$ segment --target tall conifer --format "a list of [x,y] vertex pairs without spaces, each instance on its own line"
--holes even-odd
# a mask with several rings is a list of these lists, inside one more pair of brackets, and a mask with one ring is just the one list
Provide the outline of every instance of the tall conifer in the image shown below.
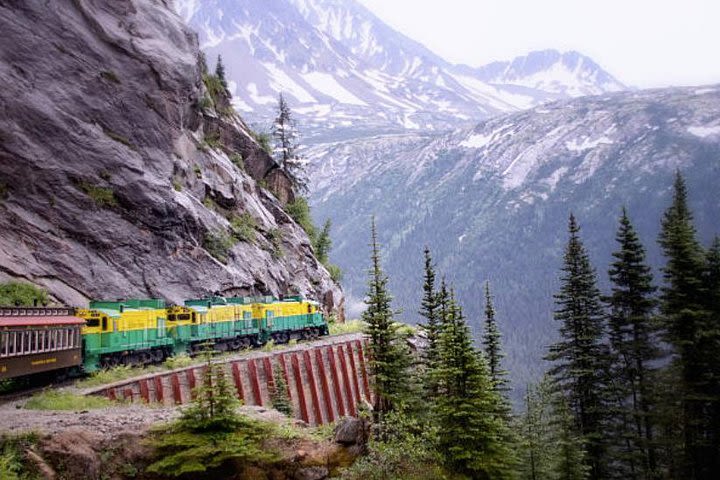
[[645,260],[645,251],[632,225],[625,209],[623,208],[616,237],[619,249],[613,253],[614,260],[609,271],[612,288],[611,294],[607,299],[610,311],[609,316],[610,338],[616,365],[615,382],[618,397],[621,435],[629,454],[624,458],[628,471],[626,476],[635,477],[636,468],[642,471],[642,478],[652,478],[658,468],[654,442],[653,407],[651,398],[652,384],[652,362],[659,357],[658,340],[653,315],[656,302],[653,296],[656,289],[653,285],[651,270]]
[[442,325],[438,341],[439,360],[434,372],[439,391],[435,405],[435,415],[438,425],[438,446],[449,466],[455,471],[471,478],[504,479],[513,477],[515,455],[506,440],[510,437],[504,417],[499,414],[501,399],[494,390],[484,358],[473,346],[469,329],[462,311],[451,294],[448,303],[447,314]]
[[226,89],[228,88],[227,82],[225,74],[225,68],[222,59],[221,55],[218,55],[216,64],[215,75],[219,80],[222,86]]
[[681,422],[684,434],[684,460],[680,470],[684,478],[709,478],[717,472],[712,472],[712,463],[719,452],[713,452],[709,444],[707,409],[711,408],[712,400],[708,382],[708,363],[717,361],[717,354],[707,336],[706,291],[703,279],[706,259],[702,248],[697,240],[692,215],[687,202],[687,188],[682,175],[678,172],[675,179],[673,200],[663,217],[659,242],[667,261],[663,271],[665,283],[661,291],[661,306],[667,342],[674,347],[681,378],[679,393],[681,397]]
[[562,271],[560,292],[555,295],[556,306],[555,319],[562,322],[560,329],[561,337],[559,342],[551,346],[546,358],[555,364],[550,371],[556,387],[564,396],[572,413],[576,427],[587,443],[587,459],[590,470],[590,479],[607,479],[607,460],[604,436],[605,394],[607,385],[608,355],[605,347],[601,342],[603,334],[603,312],[600,301],[600,294],[596,284],[596,276],[579,235],[579,228],[572,213],[569,220],[570,237],[565,251]]
[[430,369],[436,360],[437,344],[439,325],[439,292],[436,291],[435,280],[435,274],[430,249],[426,246],[424,250],[424,269],[423,296],[421,302],[421,307],[419,312],[425,319],[424,327],[427,337],[428,344],[426,354],[426,363]]
[[372,265],[369,271],[368,290],[365,301],[367,307],[361,318],[367,325],[366,332],[370,338],[368,366],[372,374],[373,390],[375,394],[374,412],[378,420],[383,414],[393,409],[403,408],[410,399],[411,382],[408,370],[412,362],[408,349],[398,332],[398,326],[394,321],[394,313],[391,306],[391,297],[387,290],[388,278],[382,269],[375,220],[373,216],[372,223],[371,261]]
[[487,360],[492,381],[497,391],[502,391],[507,390],[507,372],[502,369],[501,360],[505,356],[502,350],[501,335],[495,316],[495,312],[490,291],[489,281],[485,282],[485,327],[482,341]]

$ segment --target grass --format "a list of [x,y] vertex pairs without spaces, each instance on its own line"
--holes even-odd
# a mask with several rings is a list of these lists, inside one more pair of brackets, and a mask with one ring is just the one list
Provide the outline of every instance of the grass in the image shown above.
[[55,390],[47,390],[34,395],[25,403],[24,408],[30,410],[83,410],[98,409],[118,405],[104,397],[88,396],[84,396],[68,392],[63,392]]
[[367,326],[366,323],[358,319],[354,319],[343,323],[331,323],[329,326],[329,331],[330,335],[336,335],[354,333],[360,333],[364,331]]
[[272,156],[273,150],[271,143],[271,136],[267,133],[260,133],[252,131],[250,133],[260,146],[267,154]]
[[245,171],[245,166],[244,161],[241,155],[237,153],[231,153],[229,157],[229,158],[236,167],[242,171]]
[[193,359],[187,354],[181,354],[167,358],[163,364],[164,368],[171,370],[188,367],[195,363]]
[[197,164],[195,164],[193,168],[193,170],[197,178],[200,179],[202,178],[202,171],[201,167]]
[[91,198],[98,207],[116,207],[118,203],[113,190],[110,188],[96,186],[85,180],[80,180],[76,182],[79,189]]
[[207,147],[214,149],[219,149],[222,145],[219,132],[214,132],[209,134],[204,137],[204,142]]
[[103,129],[105,135],[115,141],[124,145],[133,150],[136,150],[136,147],[132,144],[128,138],[121,135],[108,129]]
[[28,433],[16,434],[0,434],[0,479],[5,480],[27,480],[39,477],[28,472],[28,465],[25,458],[25,454],[26,450],[33,447],[39,441],[39,434],[32,432]]
[[180,192],[183,190],[183,185],[178,181],[180,180],[174,179],[172,183],[174,190]]
[[235,244],[236,240],[226,232],[222,230],[220,230],[213,232],[207,232],[203,240],[203,248],[212,256],[222,263],[227,263],[232,248]]
[[337,283],[341,282],[343,278],[343,273],[341,269],[338,265],[329,263],[325,266],[328,271],[332,280]]
[[269,230],[267,236],[272,245],[272,256],[277,259],[284,257],[284,252],[282,248],[282,233],[279,228],[274,228]]
[[87,388],[94,387],[116,382],[137,376],[142,374],[135,368],[128,366],[119,366],[108,369],[105,369],[94,372],[88,377],[77,382],[76,386],[80,388]]
[[247,212],[245,212],[238,216],[233,216],[229,219],[233,234],[239,241],[250,243],[254,242],[256,238],[255,231],[257,227],[257,223],[252,215]]

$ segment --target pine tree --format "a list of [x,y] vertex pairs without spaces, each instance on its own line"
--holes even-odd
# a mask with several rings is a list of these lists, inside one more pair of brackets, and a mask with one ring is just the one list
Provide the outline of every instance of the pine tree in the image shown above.
[[332,246],[332,242],[330,237],[331,221],[330,219],[327,219],[322,229],[318,235],[315,244],[315,251],[317,259],[323,264],[327,264],[329,260],[329,252]]
[[503,416],[498,413],[501,402],[499,395],[494,390],[484,358],[473,346],[469,329],[461,309],[451,294],[448,303],[447,315],[441,329],[438,341],[438,362],[433,372],[439,391],[435,402],[434,413],[438,428],[438,446],[449,467],[458,473],[474,478],[500,479],[513,478],[515,463],[514,453],[507,441],[510,436],[508,427]]
[[596,284],[596,276],[579,235],[579,228],[572,213],[569,220],[570,237],[565,251],[560,292],[555,295],[556,306],[555,319],[563,323],[560,328],[561,340],[550,347],[546,359],[556,363],[550,371],[556,388],[563,394],[573,415],[576,427],[587,443],[587,461],[590,468],[590,478],[599,480],[607,477],[607,460],[604,438],[604,412],[608,365],[608,354],[602,342],[603,330],[603,312],[600,301],[600,294]]
[[708,431],[707,412],[713,402],[711,388],[707,381],[710,374],[710,363],[717,362],[717,351],[713,351],[713,343],[708,336],[707,314],[705,310],[706,292],[703,280],[706,258],[702,248],[697,240],[692,215],[687,202],[687,189],[682,175],[678,172],[675,179],[673,200],[663,217],[659,241],[667,261],[663,271],[665,283],[661,290],[661,310],[663,317],[666,341],[673,346],[680,371],[681,420],[684,434],[684,460],[681,472],[684,478],[712,478],[712,465],[719,452],[713,452],[707,440],[712,433]]
[[272,135],[275,143],[273,151],[273,155],[277,164],[288,176],[292,183],[294,192],[298,194],[303,194],[307,193],[308,187],[308,181],[306,169],[307,161],[298,153],[299,147],[299,134],[290,108],[282,93],[279,94],[277,116],[273,124]]
[[498,392],[503,392],[507,390],[507,372],[502,369],[501,360],[505,356],[502,350],[501,335],[495,317],[495,311],[493,306],[489,283],[486,280],[485,289],[485,328],[482,342],[489,367],[491,377],[493,384]]
[[394,312],[391,306],[391,297],[387,289],[388,279],[381,267],[380,254],[375,221],[373,216],[371,231],[372,236],[371,249],[372,266],[369,272],[368,291],[365,301],[367,308],[363,313],[361,318],[367,325],[366,332],[370,338],[368,366],[373,380],[373,390],[375,395],[374,412],[376,420],[380,420],[383,414],[395,409],[403,409],[411,400],[409,368],[412,362],[407,346],[398,332],[398,326],[394,321]]
[[643,478],[652,478],[657,470],[657,457],[655,449],[653,418],[654,414],[651,396],[653,377],[651,364],[661,355],[657,343],[657,333],[653,317],[656,302],[653,296],[656,289],[652,283],[651,268],[645,263],[645,251],[623,207],[616,239],[620,249],[613,253],[614,260],[609,271],[609,276],[613,286],[611,294],[607,299],[610,310],[609,321],[611,346],[616,363],[615,381],[617,402],[619,436],[626,445],[627,455],[625,461],[627,472],[624,476],[635,478],[635,468],[641,469]]
[[590,478],[591,470],[587,464],[583,438],[578,434],[573,413],[563,397],[555,398],[554,411],[555,433],[553,444],[557,450],[553,470],[554,478],[561,480],[582,480]]
[[275,364],[273,371],[273,384],[270,390],[270,397],[271,403],[274,409],[290,417],[292,416],[293,412],[292,404],[288,394],[288,387],[283,372],[278,364]]
[[202,76],[207,75],[208,71],[208,67],[205,53],[203,51],[199,51],[198,56],[198,63],[200,68],[200,72]]
[[425,322],[423,326],[427,336],[428,344],[425,357],[428,368],[432,368],[437,359],[437,344],[439,325],[439,294],[435,289],[435,274],[430,249],[426,246],[424,250],[424,271],[423,294],[419,314],[425,318]]
[[227,82],[225,75],[225,68],[222,62],[221,55],[218,55],[216,64],[215,75],[219,80],[222,86],[227,90],[228,87]]
[[[708,447],[711,453],[710,463],[707,468],[712,472],[720,472],[720,362],[717,356],[720,351],[720,237],[716,236],[707,253],[706,258],[705,286],[706,296],[706,310],[707,314],[705,334],[709,354],[706,358],[706,372],[705,379],[707,383],[707,397],[710,401],[708,408]],[[712,352],[716,352],[714,359]]]

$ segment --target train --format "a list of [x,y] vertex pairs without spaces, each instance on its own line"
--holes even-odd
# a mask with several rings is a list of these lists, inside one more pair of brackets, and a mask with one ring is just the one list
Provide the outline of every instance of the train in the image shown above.
[[185,300],[183,305],[167,305],[162,299],[135,299],[116,301],[90,301],[88,308],[0,307],[0,380],[42,375],[60,378],[70,374],[90,373],[119,365],[140,366],[162,362],[169,357],[183,353],[193,355],[210,345],[217,351],[232,351],[264,345],[269,341],[281,344],[294,340],[312,339],[329,334],[328,323],[317,302],[298,296],[279,298],[270,296],[252,297],[212,297]]

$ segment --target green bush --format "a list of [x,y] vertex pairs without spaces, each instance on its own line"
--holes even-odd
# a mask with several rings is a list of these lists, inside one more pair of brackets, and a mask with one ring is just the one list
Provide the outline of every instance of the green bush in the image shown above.
[[171,370],[188,367],[193,364],[193,359],[189,355],[185,354],[179,354],[167,358],[163,364],[164,367]]
[[37,434],[31,433],[24,433],[26,434],[14,435],[4,434],[0,435],[0,479],[5,480],[28,480],[40,477],[33,474],[24,458],[24,452],[36,444],[38,440]]
[[84,410],[104,408],[112,406],[116,404],[104,397],[92,396],[84,396],[68,392],[64,392],[53,390],[48,390],[34,395],[25,403],[24,408],[31,410]]
[[343,273],[340,267],[334,264],[327,264],[326,267],[329,273],[332,280],[337,283],[341,282],[343,278]]
[[268,231],[267,237],[271,243],[272,247],[272,254],[274,258],[280,258],[284,256],[284,253],[282,247],[282,234],[281,230],[277,228],[274,228]]
[[175,179],[174,179],[172,183],[174,190],[180,192],[183,190],[183,187],[179,180]]
[[132,144],[130,140],[122,135],[107,129],[104,130],[105,135],[115,141],[124,145],[133,150],[136,150],[136,147]]
[[235,216],[231,217],[230,222],[233,234],[237,240],[250,243],[255,242],[255,231],[257,227],[257,223],[252,215],[248,212],[244,212],[239,216]]
[[357,319],[351,320],[344,323],[329,323],[329,331],[330,335],[335,335],[351,333],[360,333],[365,331],[367,327],[367,323]]
[[45,290],[26,283],[16,282],[12,282],[0,283],[0,306],[24,306],[43,305],[48,304],[48,296]]
[[211,97],[207,95],[204,95],[203,97],[198,100],[198,108],[202,110],[205,110],[210,109],[214,107],[214,103]]
[[259,145],[267,154],[272,156],[273,150],[271,143],[271,139],[270,134],[263,132],[258,132],[250,131],[252,137],[257,141]]
[[286,209],[287,213],[303,228],[312,242],[315,243],[316,233],[316,229],[311,218],[309,205],[307,201],[304,197],[297,197],[294,201],[287,204]]
[[112,368],[95,371],[87,377],[76,383],[79,388],[86,388],[98,386],[116,382],[146,373],[145,369],[132,368],[134,367],[121,365]]
[[212,354],[209,350],[206,354],[205,372],[199,387],[194,390],[194,400],[190,407],[184,410],[180,419],[168,426],[164,426],[154,431],[149,444],[156,450],[157,460],[148,467],[147,472],[176,477],[191,474],[199,474],[216,469],[230,462],[237,466],[238,463],[251,463],[274,460],[277,456],[263,448],[263,440],[268,437],[272,430],[270,426],[237,414],[236,409],[239,403],[234,394],[233,389],[221,364],[212,362]]
[[208,253],[218,260],[223,263],[227,263],[230,251],[235,244],[234,238],[226,232],[222,230],[218,230],[218,231],[206,233],[203,242],[203,248],[208,251]]
[[210,148],[215,149],[219,149],[222,145],[219,132],[213,132],[207,135],[206,135],[204,139],[204,143]]
[[217,105],[220,98],[224,97],[226,95],[225,88],[222,83],[221,79],[215,75],[209,74],[203,74],[203,81],[214,104]]
[[196,176],[196,178],[201,179],[202,177],[202,171],[201,167],[197,164],[195,164],[193,168],[193,170]]
[[99,207],[116,207],[118,203],[113,190],[110,188],[96,186],[84,180],[77,181],[78,188],[91,198]]
[[245,166],[244,161],[241,155],[237,153],[231,153],[229,157],[232,162],[236,167],[242,171],[245,171]]

